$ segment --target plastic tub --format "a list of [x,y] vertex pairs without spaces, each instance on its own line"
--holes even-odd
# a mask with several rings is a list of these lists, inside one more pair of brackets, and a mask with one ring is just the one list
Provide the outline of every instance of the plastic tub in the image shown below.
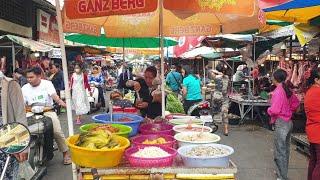
[[[119,129],[119,132],[115,133],[113,133],[113,134],[121,136],[128,138],[130,133],[131,133],[132,129],[130,126],[119,124],[111,124],[111,126]],[[79,128],[82,133],[90,131],[91,129],[103,124],[99,123],[90,123],[92,124],[87,124],[83,125]]]
[[[234,149],[231,147],[225,145],[219,144],[207,144],[205,145],[192,145],[180,147],[178,150],[178,153],[181,157],[183,161],[185,166],[190,167],[222,167],[224,168],[229,166],[229,159],[230,155],[234,153]],[[189,156],[185,154],[193,148],[199,146],[209,146],[223,148],[227,149],[230,152],[228,154],[213,157],[207,156],[209,157],[205,157]]]
[[203,124],[203,122],[199,119],[181,118],[177,118],[179,119],[173,119],[169,120],[169,123],[175,125],[179,125],[191,123],[192,124]]
[[183,132],[175,135],[174,138],[177,140],[179,148],[180,147],[190,145],[195,145],[206,144],[215,143],[219,141],[220,141],[221,138],[218,135],[207,132],[205,132],[202,134],[208,137],[208,140],[200,141],[191,141],[183,140],[183,137],[188,136],[192,136],[194,137],[201,133],[197,132]]
[[126,107],[128,108],[124,108],[123,112],[126,113],[133,114],[137,114],[138,112],[138,110],[136,108],[132,107]]
[[[138,129],[140,125],[144,118],[138,115],[133,114],[115,113],[113,115],[113,121],[110,121],[110,114],[105,113],[103,114],[99,114],[92,117],[93,120],[98,123],[113,124],[121,124],[129,126],[132,128],[132,132],[129,135],[129,137],[135,136],[138,132]],[[124,117],[127,117],[132,119],[132,121],[128,122],[124,122],[116,121],[119,119]]]
[[[173,136],[167,135],[158,135],[152,134],[154,135],[142,135],[132,138],[131,141],[134,146],[143,147],[149,146],[166,147],[174,148],[176,141]],[[166,143],[162,144],[143,144],[144,141],[148,139],[149,140],[154,140],[160,138],[160,137],[164,138],[166,141]]]
[[132,155],[141,149],[140,147],[135,147],[137,146],[129,148],[125,151],[125,155],[129,162],[131,166],[136,167],[163,167],[172,166],[175,158],[177,154],[177,152],[175,149],[167,147],[159,147],[163,150],[170,154],[170,156],[159,158],[145,158],[135,157]]
[[173,126],[169,124],[163,123],[149,123],[141,125],[139,131],[140,129],[141,134],[145,135],[148,134],[159,134],[174,135]]
[[130,141],[126,138],[120,136],[114,135],[113,137],[120,143],[121,147],[112,149],[111,150],[101,149],[90,149],[76,146],[75,144],[79,137],[79,135],[75,135],[68,138],[67,137],[66,143],[70,150],[71,158],[73,162],[77,165],[84,167],[95,168],[103,168],[114,167],[118,165],[121,161],[123,155],[126,148],[130,146]]
[[192,128],[195,128],[193,129],[185,129],[189,126],[186,124],[182,125],[177,125],[173,127],[173,129],[176,133],[187,132],[198,132],[202,130],[202,127],[204,128],[204,132],[210,132],[210,133],[212,132],[212,128],[208,127],[209,126],[205,126],[203,127],[202,125],[192,124],[191,125]]

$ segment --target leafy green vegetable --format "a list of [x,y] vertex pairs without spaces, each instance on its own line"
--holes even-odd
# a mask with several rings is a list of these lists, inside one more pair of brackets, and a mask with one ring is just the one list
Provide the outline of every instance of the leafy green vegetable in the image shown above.
[[182,104],[174,94],[170,93],[167,96],[166,112],[167,111],[169,111],[171,113],[185,113],[184,110],[183,106]]

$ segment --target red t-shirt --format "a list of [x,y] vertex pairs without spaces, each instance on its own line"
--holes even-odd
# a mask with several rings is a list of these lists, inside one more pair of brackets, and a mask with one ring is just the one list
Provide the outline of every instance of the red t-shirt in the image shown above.
[[314,86],[312,86],[307,92],[305,98],[305,111],[307,116],[306,131],[309,141],[312,143],[320,144],[320,87]]

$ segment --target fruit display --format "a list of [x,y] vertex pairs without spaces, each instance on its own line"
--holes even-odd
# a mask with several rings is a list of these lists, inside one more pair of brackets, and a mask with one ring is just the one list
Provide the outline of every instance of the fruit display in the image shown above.
[[108,131],[112,133],[116,133],[120,131],[120,129],[112,126],[108,124],[102,124],[104,125],[100,125],[91,129],[90,131],[94,131],[103,130]]
[[213,157],[225,155],[230,153],[228,149],[222,147],[204,146],[197,146],[192,148],[187,152],[186,153],[187,156],[196,157]]
[[142,144],[164,144],[168,142],[162,137],[161,137],[153,140],[146,139]]
[[151,147],[146,147],[142,149],[138,149],[140,150],[138,151],[132,155],[135,157],[144,158],[160,158],[169,156],[171,155],[167,152],[158,147],[150,146]]
[[112,136],[111,132],[110,132],[103,130],[96,130],[98,131],[93,131],[86,133],[81,133],[75,145],[81,147],[83,147],[91,149],[112,149],[120,147],[120,145]]

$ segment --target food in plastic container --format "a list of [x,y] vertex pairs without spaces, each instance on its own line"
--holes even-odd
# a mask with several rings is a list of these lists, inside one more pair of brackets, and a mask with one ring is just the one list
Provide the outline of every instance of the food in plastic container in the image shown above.
[[120,118],[116,121],[123,122],[130,122],[134,120],[128,117],[123,117],[121,118]]
[[142,143],[145,144],[165,144],[166,142],[166,140],[162,137],[152,140],[147,139]]
[[219,144],[206,144],[202,145],[191,145],[180,147],[178,150],[178,152],[181,157],[183,161],[185,166],[190,167],[228,167],[229,165],[229,156],[234,152],[233,148],[225,145]]
[[220,141],[221,138],[218,135],[207,132],[183,132],[175,135],[174,137],[178,142],[179,147],[186,146],[184,145],[202,144],[216,143],[216,142]]
[[119,130],[116,132],[112,132],[112,129],[105,129],[111,132],[116,135],[122,136],[128,138],[129,134],[132,130],[133,129],[129,126],[124,125],[120,124],[107,124],[95,123],[91,123],[89,124],[81,125],[79,129],[81,133],[89,132],[93,129],[94,129],[99,126],[106,126],[106,127],[110,126],[116,130],[117,129]]
[[144,147],[143,149],[141,149],[133,154],[131,155],[135,157],[146,158],[158,158],[170,156],[170,154],[158,147],[152,146],[148,147]]
[[212,132],[212,128],[208,127],[209,126],[204,126],[204,128],[202,125],[192,124],[186,124],[184,125],[177,125],[173,127],[173,129],[176,133],[185,132],[201,132],[203,127],[203,133],[204,132]]
[[150,134],[161,134],[172,135],[174,134],[173,130],[173,126],[169,124],[161,123],[147,123],[149,124],[144,124],[140,126],[140,130],[141,134],[145,134],[143,135]]
[[104,124],[97,126],[89,130],[92,131],[105,130],[110,132],[112,133],[116,133],[120,131],[120,129],[116,127],[114,127],[108,124]]
[[149,146],[154,146],[161,147],[166,146],[164,147],[169,147],[173,148],[176,142],[176,141],[173,137],[173,136],[161,134],[150,134],[148,135],[142,135],[135,137],[131,139],[133,145],[136,146],[142,147]]
[[120,147],[120,143],[115,139],[112,136],[111,132],[110,132],[103,130],[96,130],[98,131],[93,131],[86,133],[81,133],[75,145],[80,147],[84,147],[90,149],[111,149]]
[[[136,167],[161,167],[172,166],[172,165],[177,154],[177,152],[175,149],[167,147],[158,147],[150,149],[150,147],[147,147],[143,148],[144,149],[150,151],[150,152],[144,152],[147,153],[145,154],[137,155],[140,156],[145,156],[143,157],[137,157],[133,155],[138,152],[142,149],[141,147],[136,146],[130,148],[126,150],[125,154],[131,166]],[[161,151],[161,155],[155,153],[159,153],[159,149],[163,150]],[[162,152],[163,151],[167,152],[166,153]],[[146,154],[149,153],[148,154],[148,157]],[[147,149],[144,148],[149,148]]]

